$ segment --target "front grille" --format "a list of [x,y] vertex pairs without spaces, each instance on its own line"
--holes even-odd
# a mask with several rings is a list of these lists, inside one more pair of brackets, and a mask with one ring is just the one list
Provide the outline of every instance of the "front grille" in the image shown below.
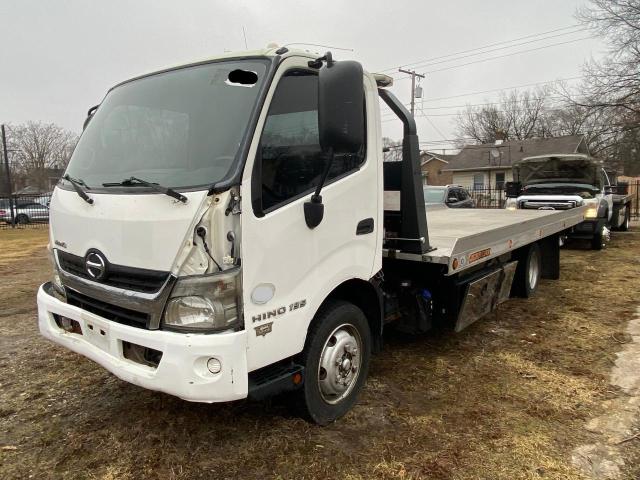
[[75,306],[109,320],[122,324],[139,328],[148,328],[149,314],[128,309],[92,298],[75,291],[67,288],[66,292],[68,304]]
[[565,210],[575,208],[578,204],[574,201],[548,201],[540,200],[536,201],[526,200],[522,202],[521,207],[525,209],[544,209]]
[[[109,264],[107,277],[99,282],[111,286],[144,293],[154,293],[160,290],[170,274],[166,272]],[[93,280],[88,274],[85,268],[85,261],[83,257],[78,256],[65,252],[58,251],[57,254],[60,266],[67,273],[86,279]]]

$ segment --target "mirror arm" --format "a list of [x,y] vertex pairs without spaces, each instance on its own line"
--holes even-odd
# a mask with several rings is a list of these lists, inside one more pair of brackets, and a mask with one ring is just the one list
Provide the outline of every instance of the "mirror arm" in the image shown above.
[[327,64],[327,66],[331,66],[333,64],[332,53],[328,51],[325,55],[314,60],[310,60],[307,65],[311,68],[318,69],[322,67],[322,64],[324,60]]
[[320,196],[320,201],[321,202],[320,192],[326,182],[329,172],[333,163],[334,157],[333,149],[330,148],[327,153],[327,163],[325,169],[319,182],[314,193],[311,198],[312,201]]
[[334,157],[333,149],[329,149],[327,153],[328,158],[327,163],[322,176],[316,188],[309,201],[304,203],[304,207],[305,221],[309,229],[313,229],[319,225],[322,222],[324,214],[324,206],[322,202],[322,197],[320,194],[325,183],[332,165]]

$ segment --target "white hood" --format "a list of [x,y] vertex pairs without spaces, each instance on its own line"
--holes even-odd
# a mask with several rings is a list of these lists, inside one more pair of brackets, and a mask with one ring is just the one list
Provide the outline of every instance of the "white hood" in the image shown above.
[[207,191],[184,193],[188,200],[186,204],[177,201],[166,195],[156,193],[150,194],[96,194],[88,192],[94,200],[94,205],[87,204],[75,192],[55,188],[50,207],[51,239],[52,247],[83,257],[88,250],[93,248],[101,251],[111,264],[164,271],[170,271],[187,235],[191,231],[197,220],[196,215],[206,197]]

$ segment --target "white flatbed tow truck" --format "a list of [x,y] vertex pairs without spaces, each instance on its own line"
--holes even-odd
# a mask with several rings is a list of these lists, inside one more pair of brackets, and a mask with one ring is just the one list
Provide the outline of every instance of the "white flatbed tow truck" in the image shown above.
[[[428,331],[436,321],[461,330],[512,296],[531,296],[542,279],[559,277],[559,235],[585,219],[583,207],[565,211],[447,210],[425,211],[415,120],[389,91],[390,77],[367,73],[357,61],[334,61],[330,53],[320,56],[283,47],[224,56],[143,75],[112,87],[99,106],[90,109],[82,134],[63,179],[52,194],[50,245],[55,277],[38,291],[39,328],[45,337],[93,360],[127,382],[196,402],[221,402],[284,393],[298,396],[311,420],[324,425],[339,418],[353,406],[366,379],[371,354],[382,351],[383,332],[391,322],[400,330],[417,334]],[[383,162],[379,100],[383,100],[404,124],[402,162]]]

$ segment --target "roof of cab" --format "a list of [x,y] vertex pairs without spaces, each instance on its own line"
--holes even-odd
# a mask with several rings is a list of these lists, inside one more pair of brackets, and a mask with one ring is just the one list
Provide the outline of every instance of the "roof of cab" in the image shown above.
[[[181,68],[198,65],[221,60],[230,59],[253,58],[261,57],[268,58],[272,58],[278,56],[285,58],[293,56],[303,57],[311,59],[315,59],[323,55],[322,53],[305,49],[291,48],[286,46],[281,47],[271,43],[267,48],[254,50],[242,51],[233,51],[210,57],[203,58],[184,63],[170,65],[134,76],[116,84],[109,89],[110,90],[125,83],[145,77]],[[393,86],[393,78],[387,75],[374,72],[373,76],[378,86],[383,88]],[[286,47],[286,52],[279,53],[277,52]]]

